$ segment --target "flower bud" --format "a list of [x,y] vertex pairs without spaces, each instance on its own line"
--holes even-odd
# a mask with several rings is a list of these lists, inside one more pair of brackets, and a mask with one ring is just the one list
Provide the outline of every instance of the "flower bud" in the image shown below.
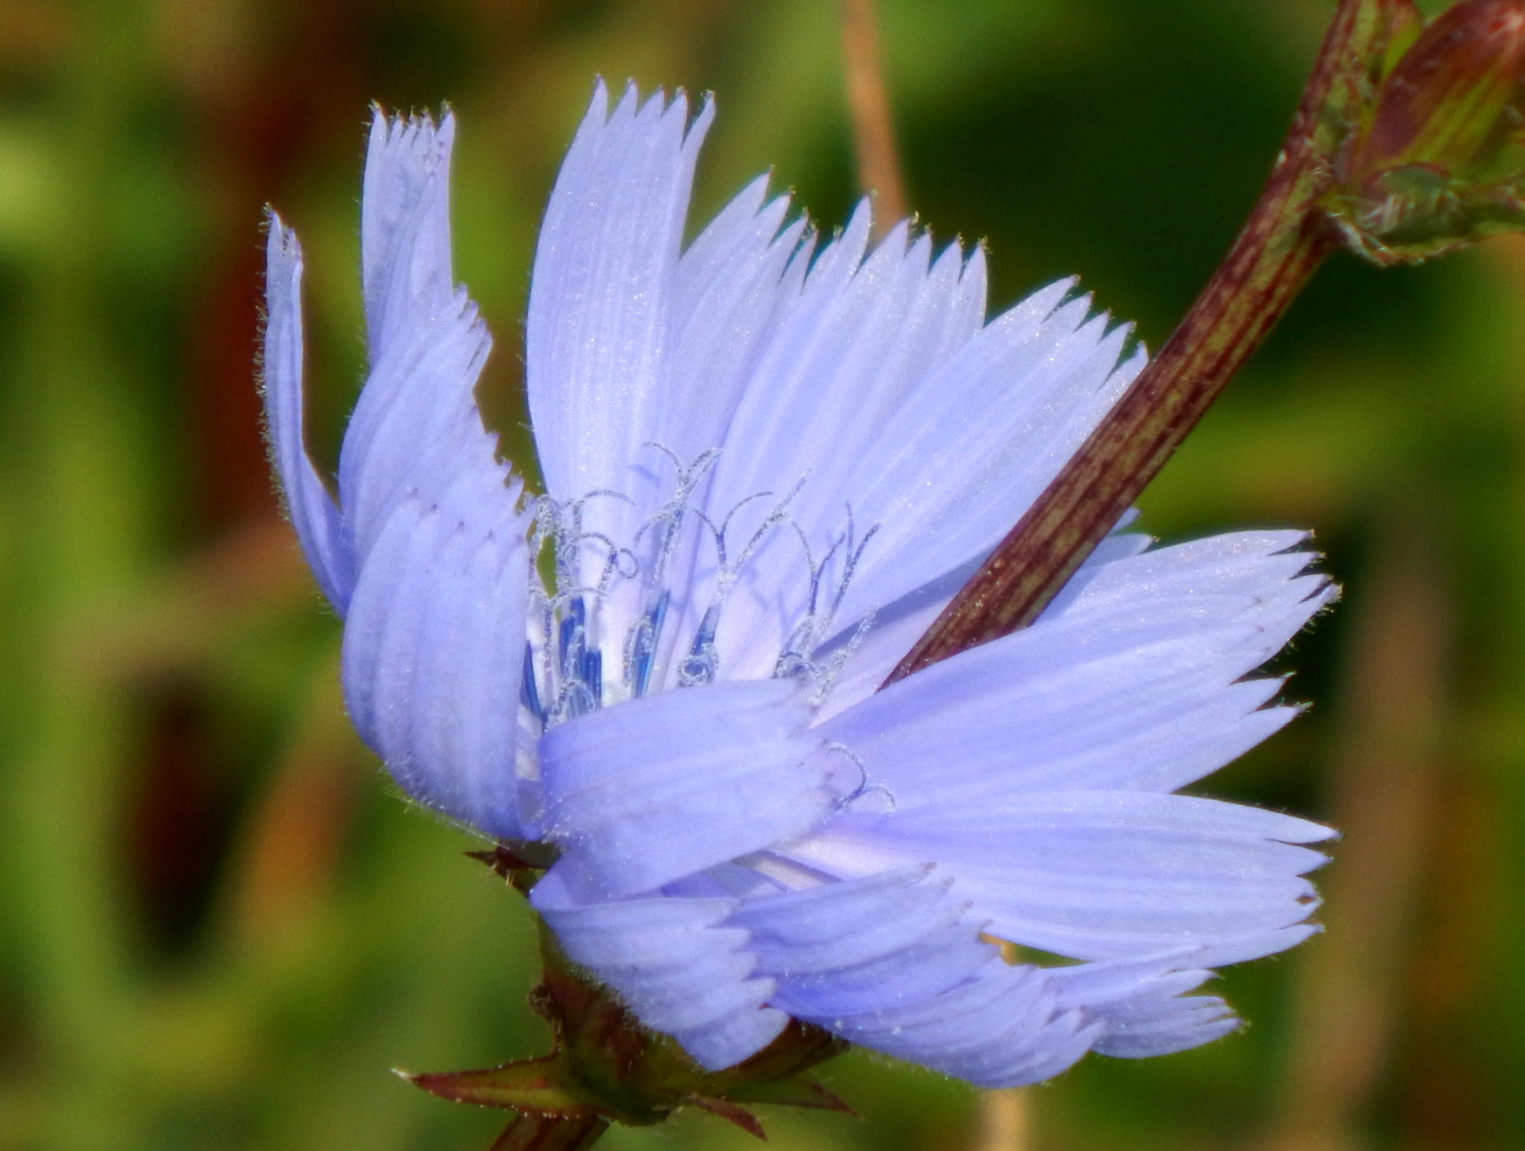
[[1521,125],[1521,67],[1525,60],[1525,4],[1520,0],[1466,0],[1437,17],[1422,32],[1384,80],[1372,125],[1355,160],[1355,170],[1369,173],[1396,164],[1416,163],[1438,166],[1455,178],[1469,178],[1482,174],[1505,146],[1515,141]]
[[1416,33],[1410,21],[1400,21],[1389,36],[1387,58],[1362,130],[1353,132],[1340,166],[1339,185],[1324,205],[1355,248],[1380,263],[1419,260],[1495,233],[1525,229],[1525,205],[1520,196],[1525,161],[1525,0],[1463,0]]

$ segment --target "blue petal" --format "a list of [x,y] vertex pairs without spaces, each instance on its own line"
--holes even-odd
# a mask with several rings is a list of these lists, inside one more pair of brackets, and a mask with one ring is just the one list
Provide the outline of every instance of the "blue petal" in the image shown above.
[[749,930],[763,970],[782,977],[853,967],[902,950],[932,934],[950,930],[962,919],[966,909],[946,899],[948,881],[926,881],[933,865],[898,869],[861,880],[837,883],[749,900],[730,921]]
[[[686,97],[680,91],[669,105],[661,91],[641,104],[632,84],[612,112],[601,81],[556,181],[541,229],[533,271],[525,334],[526,389],[540,462],[549,496],[564,508],[575,508],[580,551],[567,566],[575,583],[599,587],[612,548],[645,578],[656,565],[657,532],[641,532],[671,494],[677,468],[688,468],[714,447],[736,401],[740,370],[766,325],[789,250],[767,250],[786,204],[762,209],[759,195],[743,198],[695,242],[692,259],[679,257],[695,161],[714,112],[707,100],[690,124]],[[590,626],[601,636],[623,637],[661,591],[674,591],[673,625],[688,607],[682,580],[659,591],[643,580],[619,579],[590,606]],[[688,568],[696,538],[691,530],[680,542],[681,556],[661,559]],[[661,687],[668,649],[664,647],[654,688]],[[670,624],[658,642],[671,646],[676,628]]]
[[955,879],[952,893],[969,901],[998,937],[1078,958],[1104,958],[1146,954],[1184,945],[1231,945],[1301,923],[1317,904],[1312,887],[1301,875],[1324,862],[1320,854],[1294,844],[1329,838],[1327,828],[1271,812],[1205,799],[1130,791],[1020,794],[968,808],[841,819],[831,830],[791,845],[785,854],[808,865],[851,875],[856,853],[863,867],[877,870],[893,859],[936,859]]
[[1178,1052],[1202,1045],[1232,1033],[1240,1027],[1240,1021],[1220,998],[1214,997],[1187,997],[1169,1001],[1153,1013],[1118,1019],[1110,1023],[1107,1033],[1096,1041],[1094,1049],[1102,1054],[1123,1058],[1141,1058]]
[[388,344],[418,323],[418,312],[448,307],[454,292],[449,224],[448,175],[455,128],[454,116],[445,112],[437,129],[427,117],[389,117],[377,106],[373,113],[362,197],[362,279],[370,362],[374,365],[384,356]]
[[1093,1046],[1101,1054],[1130,1058],[1170,1053],[1201,1045],[1234,1031],[1240,1023],[1220,997],[1185,995],[1211,977],[1211,972],[1192,965],[1203,962],[1204,952],[1198,951],[1147,959],[1088,963],[1048,971],[1058,991],[1061,1006],[1080,1008],[1107,1028]]
[[616,991],[645,1025],[674,1036],[701,1065],[713,1071],[733,1065],[761,1049],[781,1032],[789,1017],[764,1005],[775,984],[770,979],[753,977],[755,959],[744,950],[746,931],[722,925],[735,900],[661,897],[590,903],[579,902],[573,892],[587,884],[574,874],[576,863],[565,858],[550,871],[531,892],[531,901],[556,934],[567,955]]
[[1006,1086],[1047,1077],[1078,1059],[1104,1028],[1075,1007],[1060,1003],[1057,991],[1037,969],[1007,967],[992,945],[979,939],[980,924],[967,916],[967,906],[947,898],[947,883],[930,875],[928,867],[914,867],[757,899],[744,903],[726,922],[750,930],[759,972],[778,983],[769,1003],[859,1044],[988,1086]]
[[516,796],[515,747],[527,604],[528,572],[527,519],[515,511],[517,489],[505,489],[491,472],[470,474],[430,503],[413,496],[399,505],[372,547],[355,590],[344,635],[343,674],[346,702],[353,723],[402,787],[421,802],[502,838],[521,835]]
[[835,528],[844,514],[844,499],[858,500],[860,490],[846,482],[858,459],[879,450],[884,425],[927,374],[979,331],[986,305],[982,258],[977,254],[967,265],[959,245],[948,246],[934,261],[932,239],[925,234],[912,240],[906,223],[893,230],[845,281],[813,269],[800,297],[760,360],[729,428],[723,461],[717,466],[716,511],[760,490],[786,488],[799,478],[810,477],[791,508],[799,524],[812,536],[818,525]]
[[[652,422],[661,412],[657,394],[667,370],[674,286],[695,158],[713,114],[708,102],[690,126],[686,99],[680,92],[670,105],[660,93],[640,105],[633,85],[611,114],[601,82],[557,178],[540,232],[526,322],[526,378],[529,404],[548,491],[559,499],[573,499],[598,490],[628,491],[628,472],[642,446],[660,434]],[[616,538],[630,539],[629,532],[613,531]]]
[[[861,212],[842,240],[821,255],[795,303],[760,357],[729,428],[708,501],[710,517],[718,522],[755,494],[772,491],[779,498],[799,484],[788,515],[818,557],[826,555],[856,502],[856,492],[844,482],[857,460],[876,449],[883,424],[930,369],[978,330],[984,311],[983,263],[978,257],[966,264],[956,244],[934,260],[930,238],[911,240],[905,224],[893,231],[861,265],[861,237],[868,213]],[[722,625],[722,661],[737,675],[766,674],[787,637],[787,628],[808,610],[810,573],[795,532],[779,532],[750,559],[748,598],[734,603]],[[745,540],[774,504],[760,500],[737,522],[736,535]]]
[[[821,722],[874,695],[897,664],[946,607],[955,593],[971,578],[986,557],[982,554],[930,581],[897,600],[878,609],[866,635],[858,635],[856,627],[850,625],[822,647],[825,656],[849,641],[855,644],[853,652],[819,712]],[[1084,583],[1097,569],[1141,552],[1152,542],[1148,536],[1121,531],[1133,518],[1131,513],[1087,558],[1069,583]]]
[[262,363],[265,410],[272,459],[298,540],[324,594],[341,618],[346,613],[354,579],[354,560],[336,505],[307,454],[303,438],[303,329],[301,306],[302,255],[296,236],[272,212],[268,222],[266,300],[267,319],[263,337]]
[[[453,286],[448,237],[448,161],[454,126],[448,115],[438,129],[424,119],[386,121],[378,112],[367,161],[363,230],[364,278],[371,363],[369,377],[346,430],[339,466],[340,500],[361,566],[396,508],[411,497],[430,503],[469,472],[490,476],[501,486],[508,469],[495,460],[495,437],[483,427],[473,391],[492,343],[467,295]],[[485,521],[497,513],[491,505],[473,513]],[[492,485],[467,483],[463,490],[489,491]]]
[[838,876],[864,875],[912,861],[937,860],[955,879],[955,889],[1003,938],[1079,958],[1140,955],[1183,944],[1212,945],[1221,962],[1295,943],[1314,904],[1313,888],[1302,876],[1324,858],[1295,844],[1328,838],[1328,829],[1263,811],[1144,791],[1189,782],[1284,723],[1291,709],[1259,710],[1278,685],[1237,681],[1275,651],[1331,594],[1320,577],[1300,575],[1308,556],[1283,550],[1301,540],[1295,533],[1244,533],[1122,559],[1091,571],[1059,611],[1025,631],[950,659],[841,712],[818,730],[850,750],[870,783],[893,796],[894,813],[878,817],[850,812],[821,833],[787,846],[788,857]]
[[927,868],[907,868],[857,881],[832,883],[748,902],[730,921],[752,930],[760,971],[778,979],[779,987],[771,1002],[798,1017],[815,1020],[884,1008],[933,996],[974,975],[996,957],[993,946],[977,941],[979,925],[964,922],[966,907],[946,898],[947,883],[928,879]]
[[808,261],[802,243],[807,227],[802,219],[784,227],[790,201],[786,195],[766,201],[768,177],[760,177],[733,199],[683,253],[676,270],[672,304],[673,351],[653,438],[686,462],[723,443],[726,429],[757,361],[799,293]]
[[863,525],[879,524],[879,535],[866,553],[841,609],[844,621],[881,606],[994,546],[1027,509],[1143,366],[1142,351],[1120,363],[1130,329],[1109,326],[1109,317],[1092,315],[1089,296],[1062,302],[1075,288],[1073,280],[1048,286],[996,320],[933,365],[889,419],[875,429],[875,440],[842,485]]
[[1048,1078],[1076,1062],[1105,1031],[1104,1023],[1087,1020],[1081,1011],[1059,1009],[1052,985],[1039,968],[1007,966],[997,958],[967,981],[923,1002],[832,1019],[831,1029],[850,1041],[988,1087],[1019,1086]]
[[1320,576],[1301,574],[1310,556],[1280,550],[1301,540],[1297,533],[1242,533],[1118,559],[1088,570],[1063,610],[1012,636],[956,656],[845,709],[821,727],[826,736],[852,749],[874,780],[894,793],[898,808],[966,806],[1015,791],[1120,787],[1170,790],[1219,767],[1291,718],[1291,708],[1260,710],[1280,686],[1276,681],[1238,682],[1272,655],[1333,593]]
[[547,827],[597,892],[607,896],[639,893],[810,829],[831,810],[832,798],[824,789],[824,769],[811,758],[820,742],[805,733],[811,713],[792,681],[765,681],[706,685],[661,693],[596,711],[551,728],[540,741],[540,758]]

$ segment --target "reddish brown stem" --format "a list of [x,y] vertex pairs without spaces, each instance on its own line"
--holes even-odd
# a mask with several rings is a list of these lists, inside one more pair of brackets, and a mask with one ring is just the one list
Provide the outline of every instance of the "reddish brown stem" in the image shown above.
[[516,1116],[488,1151],[584,1151],[592,1146],[609,1127],[609,1121],[597,1117],[567,1118],[524,1113]]
[[1333,183],[1335,158],[1344,138],[1339,116],[1354,104],[1367,77],[1367,64],[1386,32],[1389,4],[1384,0],[1345,0],[1327,35],[1292,126],[1266,186],[1229,253],[1169,340],[1075,455],[887,679],[886,685],[952,655],[1029,625],[1125,513],[1294,300],[1339,239],[1317,202]]

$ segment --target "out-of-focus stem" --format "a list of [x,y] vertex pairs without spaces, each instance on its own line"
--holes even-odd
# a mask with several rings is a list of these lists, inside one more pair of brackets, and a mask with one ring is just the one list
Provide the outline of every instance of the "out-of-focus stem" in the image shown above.
[[241,950],[265,959],[294,954],[307,942],[326,905],[326,898],[336,873],[358,785],[366,778],[361,745],[345,718],[339,682],[338,651],[316,669],[288,749],[252,807],[227,868],[222,929],[226,937]]
[[1266,186],[1229,253],[1168,341],[1084,444],[885,682],[889,683],[958,652],[996,639],[1031,623],[1095,547],[1108,534],[1292,303],[1338,240],[1318,201],[1334,182],[1334,160],[1345,135],[1334,113],[1352,103],[1374,44],[1386,33],[1388,14],[1385,0],[1345,0],[1330,27],[1290,130]]
[[1424,500],[1396,499],[1402,514],[1390,513],[1382,523],[1345,654],[1344,681],[1334,709],[1339,728],[1333,764],[1330,817],[1345,835],[1325,884],[1327,934],[1303,950],[1294,998],[1294,1037],[1268,1151],[1349,1151],[1360,1146],[1359,1125],[1382,1073],[1391,1043],[1398,984],[1412,948],[1412,920],[1433,828],[1439,745],[1447,702],[1451,644],[1451,613],[1439,546],[1423,512]]
[[907,214],[907,202],[902,181],[892,117],[878,39],[873,0],[842,0],[842,33],[846,88],[860,187],[876,196],[874,220],[875,235],[881,235]]
[[981,1095],[979,1111],[979,1127],[973,1151],[1026,1151],[1028,1144],[1029,1112],[1029,1096],[1025,1088],[986,1091]]

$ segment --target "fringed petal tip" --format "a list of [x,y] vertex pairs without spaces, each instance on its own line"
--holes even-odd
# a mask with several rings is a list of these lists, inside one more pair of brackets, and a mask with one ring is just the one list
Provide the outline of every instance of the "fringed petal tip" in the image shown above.
[[372,141],[383,143],[394,141],[407,132],[414,131],[427,134],[437,132],[441,137],[453,131],[454,123],[453,107],[447,102],[442,102],[437,115],[430,110],[402,112],[389,110],[377,100],[370,104]]
[[302,257],[302,250],[295,232],[285,222],[273,205],[267,203],[262,210],[262,227],[266,234],[266,245],[267,263],[279,259],[283,261],[300,261]]
[[682,86],[673,89],[670,100],[666,88],[659,86],[643,98],[635,78],[626,79],[619,101],[610,109],[610,88],[603,75],[595,75],[592,94],[577,135],[610,127],[616,119],[631,119],[654,115],[662,119],[677,112],[685,121],[685,143],[689,136],[695,136],[694,145],[698,145],[714,116],[716,100],[713,91],[706,90],[700,94],[698,111],[689,119],[689,94]]
[[[867,248],[866,257],[882,256],[890,261],[913,260],[924,277],[930,281],[926,286],[933,292],[973,291],[982,306],[978,319],[982,325],[988,270],[985,243],[983,239],[968,244],[960,234],[948,239],[939,237],[915,214],[893,221],[884,234]],[[863,196],[855,206],[853,216],[844,232],[852,229],[860,216],[870,231],[876,218],[875,203],[873,196]]]
[[448,179],[448,167],[453,149],[456,124],[454,116],[448,105],[442,105],[438,116],[431,112],[389,112],[378,104],[373,104],[368,144],[364,195],[367,199],[379,192],[386,208],[394,206],[398,195],[406,195],[410,188],[435,178]]
[[416,329],[426,313],[441,306],[455,290],[452,278],[448,205],[449,166],[456,123],[447,108],[436,123],[430,114],[391,115],[374,105],[363,182],[362,211],[362,275],[368,345],[373,370],[389,346]]

